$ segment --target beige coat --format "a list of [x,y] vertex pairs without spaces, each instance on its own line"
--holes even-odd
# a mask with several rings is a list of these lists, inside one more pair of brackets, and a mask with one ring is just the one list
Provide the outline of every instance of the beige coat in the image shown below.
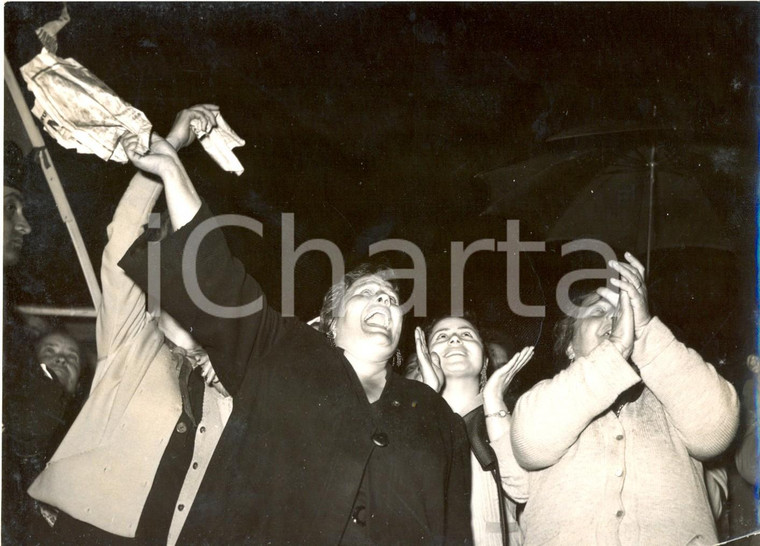
[[[103,299],[97,318],[98,364],[89,398],[67,435],[45,469],[28,490],[32,497],[54,506],[75,518],[117,535],[133,537],[160,461],[182,410],[182,402],[177,380],[180,361],[169,349],[155,319],[146,312],[145,295],[116,264],[140,234],[161,191],[161,186],[137,174],[123,197],[108,228],[109,241],[104,251],[101,272]],[[204,402],[204,425],[217,439],[231,410],[231,400],[222,398],[215,390],[207,388],[204,397],[211,395],[214,403]],[[216,441],[208,453],[198,455],[208,461]]]

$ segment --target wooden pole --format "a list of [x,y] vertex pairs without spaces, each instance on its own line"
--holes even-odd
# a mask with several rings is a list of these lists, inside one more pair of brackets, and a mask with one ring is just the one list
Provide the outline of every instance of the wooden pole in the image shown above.
[[89,308],[71,308],[55,307],[40,305],[19,305],[15,307],[20,312],[28,315],[43,316],[59,316],[66,317],[89,318],[96,318],[97,314],[95,309]]
[[100,287],[76,221],[57,173],[42,136],[26,103],[12,68],[6,56],[5,57],[4,70],[5,80],[14,102],[33,147],[38,160],[47,181],[61,217],[68,230],[83,272],[95,309],[99,309],[101,297]]

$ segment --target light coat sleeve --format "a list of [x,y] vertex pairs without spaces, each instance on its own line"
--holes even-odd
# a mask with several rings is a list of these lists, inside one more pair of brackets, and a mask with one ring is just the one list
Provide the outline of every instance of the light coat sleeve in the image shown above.
[[591,421],[608,409],[620,394],[640,381],[639,376],[613,346],[610,342],[605,340],[587,356],[578,359],[553,378],[539,382],[519,399],[514,410],[512,425],[512,445],[516,459],[521,466],[528,470],[538,470],[553,465],[568,451]]
[[143,329],[150,318],[146,311],[146,300],[144,292],[130,279],[117,263],[141,233],[162,190],[162,186],[139,173],[134,176],[116,208],[112,221],[107,228],[108,242],[103,252],[101,268],[101,281],[103,294],[96,321],[96,334],[98,362],[91,389],[95,388],[106,373],[113,360],[112,356],[132,339]]
[[644,329],[635,343],[632,359],[639,368],[644,382],[662,404],[669,418],[680,435],[689,453],[696,459],[703,460],[716,456],[727,449],[737,431],[739,420],[739,402],[734,387],[719,375],[713,366],[705,362],[698,353],[677,341],[671,331],[655,316]]
[[504,419],[508,424],[506,424],[506,432],[496,440],[491,442],[491,446],[494,450],[497,457],[503,490],[512,500],[518,503],[523,503],[527,502],[529,495],[529,475],[527,471],[520,466],[516,459],[512,448],[511,439],[511,416],[507,415]]

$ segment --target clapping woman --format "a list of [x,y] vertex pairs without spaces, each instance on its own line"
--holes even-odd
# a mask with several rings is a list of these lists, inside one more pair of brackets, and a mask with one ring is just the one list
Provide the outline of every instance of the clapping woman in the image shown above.
[[649,314],[644,268],[636,258],[626,252],[626,262],[612,261],[609,265],[621,275],[611,283],[620,290],[620,297],[604,287],[583,297],[577,315],[565,318],[557,327],[557,356],[567,362],[566,368],[551,379],[540,382],[520,398],[515,407],[511,440],[517,460],[529,473],[528,500],[520,522],[525,534],[525,544],[713,544],[718,541],[703,478],[702,462],[717,456],[728,447],[737,429],[738,401],[734,388],[694,351],[682,345],[659,319]]
[[420,374],[425,382],[436,388],[441,388],[441,394],[454,411],[463,417],[467,425],[471,448],[472,486],[471,521],[475,545],[503,545],[518,546],[522,543],[520,530],[516,520],[516,503],[504,495],[500,468],[504,468],[506,477],[514,487],[514,477],[525,478],[525,473],[516,464],[512,455],[509,434],[509,415],[503,400],[503,394],[516,374],[533,356],[533,347],[527,347],[515,355],[486,382],[486,370],[488,366],[488,355],[479,331],[471,319],[446,316],[430,323],[424,330],[417,328],[415,335]]

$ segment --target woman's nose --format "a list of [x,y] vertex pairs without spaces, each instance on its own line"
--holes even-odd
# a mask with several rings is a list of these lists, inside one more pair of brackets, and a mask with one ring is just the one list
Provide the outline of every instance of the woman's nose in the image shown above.
[[381,293],[377,295],[377,301],[378,301],[386,305],[389,304],[390,300],[389,296],[387,294]]
[[450,336],[449,340],[449,344],[461,344],[461,339],[455,334],[454,334]]

